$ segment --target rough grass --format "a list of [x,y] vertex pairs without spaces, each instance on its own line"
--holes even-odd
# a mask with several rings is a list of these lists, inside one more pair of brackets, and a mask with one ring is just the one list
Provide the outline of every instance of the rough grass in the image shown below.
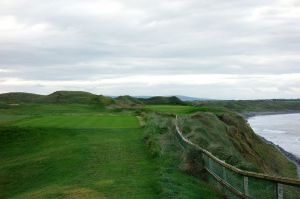
[[157,163],[159,167],[160,172],[160,176],[158,182],[160,189],[160,194],[161,198],[165,198],[196,199],[200,198],[203,199],[211,199],[222,198],[221,194],[208,184],[208,183],[197,176],[193,176],[190,172],[185,166],[186,162],[185,161],[186,155],[182,149],[179,145],[177,140],[172,132],[170,122],[170,118],[163,116],[155,115],[148,116],[145,128],[145,138],[149,149],[154,157],[156,157]]
[[185,136],[193,142],[203,148],[209,151],[222,160],[241,169],[274,175],[288,177],[297,177],[297,170],[295,164],[290,161],[280,152],[273,146],[264,142],[260,137],[256,135],[244,119],[240,116],[231,112],[225,112],[216,114],[204,112],[199,112],[192,115],[184,116],[180,116],[179,122]]
[[22,127],[41,127],[45,128],[49,127],[58,128],[112,128],[139,128],[139,123],[136,117],[132,116],[120,116],[114,115],[116,116],[106,115],[88,115],[84,116],[80,115],[64,115],[62,116],[49,116],[41,117],[26,119],[16,123],[15,126]]
[[[158,191],[156,187],[158,173],[155,162],[147,151],[143,141],[142,129],[136,128],[138,123],[136,118],[129,116],[107,116],[100,119],[100,125],[95,122],[100,116],[91,116],[87,118],[82,123],[82,118],[78,116],[53,116],[27,120],[23,124],[19,122],[19,127],[14,127],[8,126],[0,128],[0,198],[131,198],[158,198]],[[86,129],[87,126],[93,126],[93,128]],[[55,128],[60,124],[60,128]],[[114,124],[119,128],[114,128]],[[77,120],[77,123],[72,120]]]

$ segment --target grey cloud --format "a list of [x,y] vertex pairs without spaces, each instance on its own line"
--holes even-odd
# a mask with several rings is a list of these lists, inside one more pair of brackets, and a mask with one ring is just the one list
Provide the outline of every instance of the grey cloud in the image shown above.
[[[51,1],[47,0],[33,0],[29,2],[24,0],[0,1],[0,69],[12,69],[13,72],[6,73],[5,77],[29,80],[75,80],[98,79],[109,76],[113,77],[149,74],[153,75],[168,74],[251,74],[256,75],[300,73],[300,62],[299,55],[300,49],[299,40],[300,30],[299,26],[300,12],[299,2],[293,0],[287,1],[281,0],[247,1],[233,0],[227,1],[215,0],[211,1],[199,0],[178,1],[156,0],[152,1],[118,0],[114,1],[102,0],[90,0],[86,1],[72,0]],[[221,85],[214,89],[221,93]],[[252,93],[245,88],[245,92]],[[5,74],[0,73],[0,77]]]

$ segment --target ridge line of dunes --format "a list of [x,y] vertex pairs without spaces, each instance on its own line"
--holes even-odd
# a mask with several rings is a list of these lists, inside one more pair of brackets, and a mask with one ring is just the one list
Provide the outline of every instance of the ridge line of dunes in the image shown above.
[[147,104],[165,104],[184,105],[185,103],[177,97],[173,96],[169,97],[159,96],[151,97],[146,99],[133,97],[128,95],[123,96],[113,97],[101,95],[97,95],[89,92],[79,91],[57,91],[47,95],[43,95],[30,93],[20,92],[13,92],[0,94],[0,103],[12,104],[27,103],[67,103],[90,104],[99,104],[105,106],[117,104],[115,105],[124,105],[133,106]]

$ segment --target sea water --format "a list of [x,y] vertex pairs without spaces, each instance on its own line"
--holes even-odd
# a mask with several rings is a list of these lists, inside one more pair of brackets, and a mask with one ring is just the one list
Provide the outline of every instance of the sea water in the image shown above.
[[300,114],[298,113],[296,114],[285,114],[271,115],[257,116],[249,118],[248,121],[250,125],[257,134],[263,137],[267,140],[272,142],[277,145],[278,145],[288,152],[289,152],[300,158]]

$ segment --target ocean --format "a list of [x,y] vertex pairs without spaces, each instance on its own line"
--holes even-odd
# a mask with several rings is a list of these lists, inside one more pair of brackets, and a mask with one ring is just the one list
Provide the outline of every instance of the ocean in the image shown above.
[[250,125],[253,129],[255,133],[263,137],[267,140],[272,142],[277,145],[278,145],[288,152],[289,152],[300,158],[300,113],[294,114],[287,114],[269,115],[257,116],[249,118],[248,121]]

